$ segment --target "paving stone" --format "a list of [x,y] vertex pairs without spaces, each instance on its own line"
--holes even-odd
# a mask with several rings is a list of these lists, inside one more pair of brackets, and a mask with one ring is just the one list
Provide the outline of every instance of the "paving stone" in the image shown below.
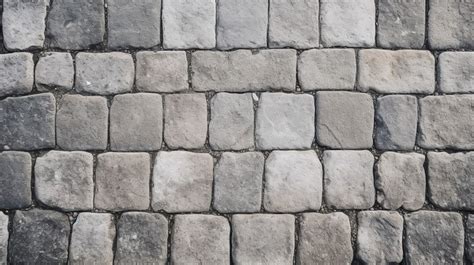
[[403,218],[399,213],[386,211],[366,211],[358,213],[358,229],[357,238],[358,258],[366,264],[397,264],[402,262],[403,258],[403,248],[402,244],[403,230]]
[[115,263],[122,265],[137,263],[138,264],[153,264],[162,265],[166,264],[167,256],[168,222],[166,218],[161,214],[137,212],[128,212],[121,215],[117,225],[117,248],[115,256]]
[[302,52],[298,60],[298,78],[300,86],[304,91],[313,90],[321,90],[325,89],[336,90],[353,90],[355,85],[356,77],[356,55],[354,49],[315,49]]
[[469,213],[466,225],[467,240],[466,242],[467,246],[467,250],[466,254],[469,261],[474,262],[474,215]]
[[92,47],[103,42],[105,33],[105,21],[104,0],[89,0],[85,1],[65,0],[53,0],[48,16],[46,32],[50,47],[65,49],[73,49],[75,50],[93,48]]
[[378,27],[377,42],[378,46],[386,48],[422,48],[424,44],[425,34],[425,0],[407,1],[380,0],[378,3]]
[[367,94],[351,92],[318,92],[316,98],[316,134],[319,144],[325,146],[338,149],[348,148],[353,149],[369,148],[372,147],[373,141],[374,113],[374,108],[371,96]]
[[216,43],[215,25],[216,23],[216,5],[215,0],[199,0],[195,1],[183,0],[163,0],[163,8],[162,12],[163,20],[163,47],[166,49],[190,49],[194,48],[201,49],[210,49],[215,47]]
[[68,257],[68,246],[70,231],[70,224],[67,215],[62,213],[48,210],[33,209],[28,211],[16,211],[13,219],[12,230],[9,243],[9,255],[11,264],[66,264]]
[[286,214],[281,215],[263,214],[253,214],[249,215],[232,215],[232,260],[235,265],[248,264],[260,264],[264,265],[275,264],[293,264],[295,221],[294,216]]
[[95,207],[101,209],[113,211],[130,210],[145,210],[149,208],[150,192],[149,193],[150,177],[150,156],[146,153],[105,153],[98,155],[97,160],[95,186]]
[[316,153],[312,151],[274,151],[267,158],[265,166],[265,178],[264,207],[266,211],[275,212],[301,212],[309,210],[320,210],[322,199],[322,179],[323,177],[322,166]]
[[144,51],[136,53],[136,85],[138,90],[148,92],[160,92],[164,93],[173,92],[179,92],[187,90],[189,86],[188,81],[188,68],[186,54],[184,51],[173,51],[157,52]]
[[406,234],[404,243],[405,245],[405,257],[408,264],[463,264],[464,233],[462,220],[462,216],[457,213],[442,212],[422,211],[406,215],[405,220],[405,224]]
[[139,48],[149,48],[160,44],[161,10],[161,1],[151,0],[107,0],[108,36],[108,44],[109,48],[126,48],[130,47]]
[[132,89],[135,73],[134,63],[131,55],[129,54],[118,52],[112,52],[110,53],[79,53],[76,57],[76,79],[75,88],[77,92],[104,95],[109,95],[130,92]]
[[474,123],[472,107],[474,103],[474,95],[462,95],[456,96],[429,96],[420,100],[420,111],[419,132],[417,142],[421,147],[430,149],[441,148],[448,148],[464,150],[474,149],[474,142],[472,137],[474,134]]
[[34,77],[34,65],[33,58],[32,54],[28,53],[12,53],[8,54],[0,54],[0,97],[3,97],[12,95],[25,94],[31,92],[33,87]]
[[0,212],[0,264],[5,265],[7,264],[8,244],[9,235],[8,228],[9,221],[8,216]]
[[211,116],[209,124],[209,142],[212,149],[217,150],[237,150],[254,148],[254,112],[252,96],[251,94],[241,94],[219,93],[210,100],[211,110]]
[[243,212],[257,212],[261,209],[262,189],[263,176],[264,168],[264,157],[262,153],[256,152],[236,153],[224,152],[221,157],[215,168],[214,183],[214,194],[213,207],[218,211],[222,213]]
[[24,152],[9,151],[0,153],[0,209],[14,209],[25,208],[31,205],[32,201],[31,190],[31,172],[32,164],[31,157],[28,153]]
[[206,142],[208,126],[207,123],[207,102],[204,94],[175,94],[164,96],[164,116],[165,118],[164,139],[169,148],[175,149],[179,148],[194,149],[203,148]]
[[350,1],[344,0],[322,0],[320,4],[320,12],[321,42],[323,46],[328,47],[336,46],[353,47],[367,47],[375,45],[375,35],[376,11],[375,2],[372,0]]
[[55,147],[55,120],[56,102],[53,94],[46,93],[19,97],[13,97],[0,101],[0,136],[0,149],[7,150],[37,150]]
[[358,78],[359,82],[360,90],[365,92],[371,90],[380,93],[403,93],[430,94],[434,92],[435,86],[435,60],[430,51],[404,50],[398,50],[396,51],[373,49],[359,51],[359,74]]
[[67,53],[52,52],[50,53],[46,53],[45,56],[39,58],[38,62],[35,69],[35,82],[36,86],[39,91],[46,91],[57,88],[67,90],[71,90],[73,86],[74,80],[74,63],[71,54]]
[[331,208],[340,209],[366,209],[372,207],[375,201],[375,193],[373,173],[374,156],[368,151],[353,151],[340,150],[336,151],[325,151],[323,155],[324,173],[324,188],[325,192],[324,196],[326,204]]
[[163,118],[163,109],[161,96],[156,94],[142,93],[135,93],[115,96],[110,109],[110,144],[112,150],[127,151],[151,151],[160,149],[162,144]]
[[255,135],[257,148],[265,150],[274,149],[301,149],[310,148],[313,141],[315,132],[314,125],[315,115],[314,98],[310,95],[299,95],[279,93],[263,93],[258,106],[256,116],[256,130]]
[[72,211],[91,210],[93,207],[94,187],[93,174],[93,157],[90,153],[82,152],[74,152],[54,151],[54,150],[36,159],[35,168],[35,191],[36,197],[39,201],[48,206],[58,208],[67,211]]
[[45,40],[45,22],[47,14],[47,9],[49,5],[49,1],[45,0],[37,0],[33,1],[29,0],[3,0],[3,7],[2,23],[3,29],[3,41],[7,50],[23,50],[33,48],[42,48]]
[[113,264],[113,249],[115,234],[115,227],[112,214],[104,213],[80,213],[78,216],[76,221],[73,226],[71,238],[69,260],[69,264]]
[[69,95],[62,96],[62,98],[58,108],[56,120],[57,143],[62,149],[71,150],[103,150],[107,148],[108,122],[108,110],[106,98],[95,96]]
[[416,96],[406,95],[387,95],[389,96],[377,97],[377,107],[375,119],[376,124],[375,139],[375,145],[377,149],[388,150],[412,150],[415,145],[417,129],[418,115],[418,105]]
[[154,210],[163,210],[167,212],[188,212],[209,211],[212,195],[213,167],[213,159],[208,153],[194,153],[183,151],[175,151],[173,152],[159,152],[156,158],[153,173],[153,187],[152,206]]
[[224,217],[208,215],[195,215],[176,215],[174,221],[172,232],[171,253],[171,264],[230,264],[230,229],[228,221]]
[[470,93],[474,92],[474,52],[443,52],[439,57],[439,75],[440,91],[446,93]]
[[217,3],[217,48],[222,49],[245,48],[252,48],[267,47],[268,12],[268,0],[219,0]]

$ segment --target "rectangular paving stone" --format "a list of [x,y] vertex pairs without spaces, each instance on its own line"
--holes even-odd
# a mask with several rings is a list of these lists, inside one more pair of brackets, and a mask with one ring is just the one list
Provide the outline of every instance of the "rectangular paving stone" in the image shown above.
[[31,92],[33,87],[34,77],[34,68],[33,55],[29,53],[12,53],[8,54],[0,54],[0,97],[3,97],[12,95],[25,94]]
[[16,209],[25,208],[31,205],[32,201],[31,188],[31,173],[32,163],[30,154],[23,152],[10,151],[0,153],[0,209]]
[[8,247],[9,233],[8,229],[9,219],[8,215],[3,214],[5,213],[0,213],[0,264],[7,264]]
[[443,52],[439,57],[439,73],[438,78],[440,86],[440,91],[446,93],[470,93],[474,92],[474,52]]
[[36,88],[40,91],[47,91],[57,89],[71,90],[73,88],[74,78],[74,64],[73,59],[70,53],[50,52],[52,53],[47,53],[42,57],[40,57],[36,65],[35,72],[35,80]]
[[469,261],[474,262],[474,216],[473,214],[469,214],[468,217],[466,224],[467,242],[466,240],[467,248],[467,252],[466,254]]

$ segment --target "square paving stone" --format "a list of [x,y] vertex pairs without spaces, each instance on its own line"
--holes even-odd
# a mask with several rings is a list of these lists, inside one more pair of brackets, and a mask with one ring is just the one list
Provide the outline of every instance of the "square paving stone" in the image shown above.
[[167,212],[204,212],[209,211],[211,205],[212,193],[213,169],[213,159],[208,153],[194,153],[183,151],[176,151],[172,152],[159,152],[156,159],[153,171],[153,187],[152,206],[154,210],[163,210]]
[[32,201],[31,190],[31,172],[32,164],[31,157],[28,153],[24,152],[9,151],[0,153],[0,209],[14,209],[25,208],[31,205]]
[[51,89],[58,89],[71,90],[73,86],[74,80],[74,63],[71,54],[68,53],[53,52],[49,53],[46,53],[44,57],[40,57],[36,65],[35,72],[35,82],[36,86],[39,91],[47,91]]
[[466,225],[467,241],[466,240],[467,248],[467,252],[466,254],[469,261],[474,262],[474,214],[469,214],[468,217]]
[[440,91],[446,93],[474,93],[474,52],[443,52],[439,57],[439,75]]
[[84,152],[66,152],[53,150],[42,156],[36,159],[35,168],[35,193],[38,200],[45,205],[67,211],[74,211],[91,210],[93,207],[94,187],[93,174],[93,158],[92,154]]
[[221,157],[215,168],[214,183],[214,195],[213,206],[217,211],[225,213],[238,212],[257,212],[261,209],[262,189],[263,176],[264,168],[264,158],[263,154],[258,152],[236,153],[225,152]]
[[265,169],[264,207],[266,211],[275,212],[300,212],[310,210],[320,210],[322,199],[322,179],[323,177],[322,166],[316,153],[312,151],[273,151],[266,160]]
[[7,264],[8,247],[9,233],[8,229],[9,221],[8,215],[6,215],[0,212],[0,264]]
[[194,214],[192,215],[176,215],[171,236],[171,263],[176,265],[181,264],[230,264],[230,229],[228,220],[221,216],[201,215]]
[[33,55],[29,53],[12,53],[8,54],[0,54],[0,97],[3,97],[13,95],[25,94],[31,92],[33,87],[34,77],[34,68]]

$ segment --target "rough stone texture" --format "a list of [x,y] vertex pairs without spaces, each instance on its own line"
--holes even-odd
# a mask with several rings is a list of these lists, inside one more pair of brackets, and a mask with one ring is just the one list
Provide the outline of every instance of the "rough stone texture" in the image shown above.
[[235,265],[252,264],[257,264],[268,265],[273,264],[278,265],[289,264],[293,264],[295,222],[294,216],[290,215],[255,214],[251,215],[232,215],[232,260]]
[[58,107],[56,122],[57,143],[59,147],[68,150],[102,150],[107,148],[108,126],[108,110],[106,98],[95,96],[65,95],[62,98]]
[[108,0],[107,3],[108,48],[125,48],[129,47],[140,48],[149,48],[160,44],[161,10],[161,1],[151,0]]
[[126,53],[116,52],[109,53],[79,53],[76,57],[76,79],[75,88],[77,92],[82,92],[103,95],[109,95],[130,92],[132,89],[135,73],[134,63],[131,55]]
[[321,41],[322,45],[326,47],[338,46],[353,47],[366,47],[375,45],[375,29],[376,11],[375,2],[372,0],[349,1],[345,0],[321,0],[320,7]]
[[315,49],[313,50],[305,51],[299,56],[298,63],[298,78],[301,88],[306,91],[311,90],[320,90],[324,89],[337,90],[353,90],[356,79],[356,55],[354,49]]
[[216,44],[215,26],[216,22],[216,5],[215,0],[196,0],[192,1],[186,0],[163,0],[163,8],[162,12],[163,20],[163,46],[167,49],[189,49],[193,48],[202,49],[207,49],[214,48]]
[[368,151],[325,151],[323,155],[324,173],[324,196],[326,204],[331,208],[340,209],[366,209],[372,207],[375,202],[375,193],[373,173],[374,156]]
[[68,257],[68,246],[70,230],[70,224],[67,215],[58,212],[47,210],[34,209],[27,211],[17,211],[14,216],[12,226],[12,232],[10,236],[9,247],[9,256],[11,264],[66,264]]
[[318,92],[316,96],[316,136],[319,144],[327,147],[339,149],[345,148],[354,149],[368,148],[372,147],[373,142],[374,108],[371,96],[367,94],[351,92]]
[[47,91],[51,89],[57,89],[71,90],[73,86],[74,80],[74,63],[71,54],[67,53],[52,52],[50,53],[46,53],[45,56],[39,58],[38,62],[35,69],[35,82],[36,86],[39,91]]
[[9,220],[8,215],[6,215],[0,212],[0,264],[5,265],[7,264],[8,244],[9,235],[8,228]]
[[464,150],[474,149],[474,143],[473,139],[474,131],[473,107],[474,101],[474,95],[462,95],[456,96],[429,96],[420,100],[420,113],[419,130],[417,142],[421,147],[430,149],[441,148],[448,148]]
[[13,53],[9,54],[0,54],[0,97],[3,97],[12,95],[25,94],[31,92],[33,87],[34,77],[34,65],[33,58],[32,54],[28,53]]
[[145,93],[137,93],[135,94],[128,94],[115,96],[110,109],[110,145],[112,150],[127,151],[151,151],[160,149],[162,144],[163,118],[163,113],[162,100],[160,95]]
[[0,209],[14,209],[25,208],[31,205],[32,201],[31,190],[31,169],[32,165],[31,156],[25,152],[19,152],[12,151],[8,152],[4,152],[0,153]]
[[113,215],[106,213],[80,213],[77,218],[72,230],[69,257],[69,264],[109,264],[113,264],[113,247],[115,235],[115,226],[113,220]]
[[406,237],[404,242],[405,246],[405,258],[409,264],[463,264],[464,233],[462,220],[462,216],[457,213],[448,213],[425,211],[421,211],[405,216],[405,221]]
[[315,115],[314,98],[310,95],[299,95],[279,93],[262,93],[256,114],[256,128],[255,135],[257,148],[266,150],[273,149],[301,149],[310,148],[313,141],[315,132],[314,125]]
[[230,229],[228,221],[224,217],[207,215],[177,215],[174,220],[174,224],[172,229],[171,244],[171,264],[230,264]]
[[0,149],[5,150],[36,150],[50,148],[54,148],[55,144],[55,122],[56,102],[53,94],[47,93],[20,97],[8,98],[4,100],[0,101]]
[[466,254],[469,261],[474,262],[474,216],[473,214],[469,214],[468,217],[466,224],[467,241],[466,242],[467,246],[467,250]]
[[117,248],[115,256],[115,263],[120,265],[137,264],[151,264],[162,265],[166,264],[167,256],[168,222],[162,214],[135,212],[128,212],[121,215],[117,225]]
[[462,153],[455,153],[449,154],[447,153],[429,152],[427,156],[428,158],[428,174],[429,196],[431,202],[442,209],[459,210],[474,210],[474,152]]
[[210,100],[211,110],[211,116],[209,124],[209,142],[212,149],[217,150],[236,150],[249,149],[254,147],[254,112],[252,96],[251,94],[241,94],[219,93]]
[[258,212],[261,207],[263,174],[264,170],[264,158],[263,154],[258,152],[236,153],[225,152],[221,157],[215,168],[214,181],[214,195],[213,206],[217,211],[225,213],[240,212]]
[[428,51],[406,50],[391,51],[389,50],[370,49],[359,51],[359,69],[358,78],[361,91],[367,91],[372,90],[378,93],[405,93],[430,94],[434,92],[435,86],[435,60],[432,54]]
[[186,54],[184,51],[173,51],[157,52],[143,51],[136,54],[136,85],[138,90],[148,92],[158,92],[163,93],[184,91],[188,89],[188,68]]
[[50,47],[65,49],[74,49],[76,50],[89,48],[94,45],[102,43],[105,33],[105,21],[104,0],[88,0],[84,1],[70,0],[55,0],[50,2],[52,2],[51,9],[48,15],[46,32]]
[[294,91],[296,84],[296,68],[297,56],[295,50],[261,50],[257,53],[253,53],[249,50],[239,50],[227,52],[207,51],[199,51],[193,53],[191,62],[192,68],[192,85],[194,90],[199,91],[214,91],[219,92],[223,91],[234,92],[277,90]]
[[474,52],[443,52],[439,57],[439,75],[440,91],[446,93],[474,93]]
[[209,211],[211,203],[212,193],[213,169],[213,158],[208,154],[203,154],[180,151],[172,152],[159,152],[156,158],[153,173],[153,187],[152,206],[154,210],[163,210],[167,212],[188,212]]
[[266,161],[265,168],[265,178],[264,207],[266,211],[275,212],[300,212],[310,210],[320,210],[322,199],[322,179],[323,177],[322,166],[316,153],[312,151],[275,151],[270,154]]

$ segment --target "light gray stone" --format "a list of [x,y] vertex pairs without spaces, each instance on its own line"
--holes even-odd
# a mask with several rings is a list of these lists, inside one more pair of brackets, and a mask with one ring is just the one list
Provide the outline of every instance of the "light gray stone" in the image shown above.
[[367,91],[372,90],[378,93],[403,93],[430,94],[434,92],[435,86],[435,60],[430,51],[404,50],[398,50],[396,51],[373,49],[359,51],[359,74],[358,78],[361,91]]
[[150,200],[150,156],[146,153],[105,153],[98,155],[97,160],[95,187],[95,207],[101,209],[113,211],[130,210],[145,210],[149,208]]
[[262,189],[263,176],[264,168],[264,157],[262,153],[256,152],[238,153],[224,152],[221,157],[215,168],[214,183],[214,193],[213,208],[222,213],[243,212],[257,212],[261,209]]
[[1,265],[5,265],[7,264],[8,244],[9,235],[8,228],[9,220],[8,215],[6,215],[0,212],[0,263]]
[[255,135],[257,148],[265,150],[274,149],[303,149],[310,148],[314,138],[315,130],[314,123],[315,117],[314,100],[313,96],[305,94],[301,95],[278,93],[263,93],[258,106],[256,114],[256,130]]
[[11,152],[4,152],[0,153],[0,209],[14,209],[25,208],[31,205],[32,201],[31,190],[31,171],[32,165],[31,156],[25,152],[9,151]]
[[209,211],[211,205],[213,173],[213,159],[208,153],[194,153],[183,151],[175,151],[173,152],[159,152],[156,158],[153,173],[153,187],[152,206],[154,210],[163,210],[167,212],[205,212]]
[[467,241],[466,240],[467,248],[467,252],[466,254],[469,261],[474,262],[474,215],[469,213],[466,225]]
[[32,54],[28,53],[12,53],[8,54],[0,54],[0,97],[3,97],[12,95],[25,94],[31,92],[33,87],[34,77],[34,65],[33,58]]
[[278,265],[293,264],[295,224],[295,218],[291,215],[251,214],[253,215],[233,215],[232,220],[232,260],[234,264],[239,265],[247,264]]
[[474,52],[443,52],[439,57],[439,77],[440,91],[446,93],[474,93]]
[[35,72],[35,82],[36,86],[39,91],[46,91],[57,88],[67,90],[71,90],[73,86],[74,80],[74,63],[71,54],[67,53],[51,52],[52,53],[47,53],[42,57],[40,57],[36,65]]
[[230,264],[230,229],[228,221],[224,217],[208,215],[177,215],[174,220],[171,243],[171,264]]

